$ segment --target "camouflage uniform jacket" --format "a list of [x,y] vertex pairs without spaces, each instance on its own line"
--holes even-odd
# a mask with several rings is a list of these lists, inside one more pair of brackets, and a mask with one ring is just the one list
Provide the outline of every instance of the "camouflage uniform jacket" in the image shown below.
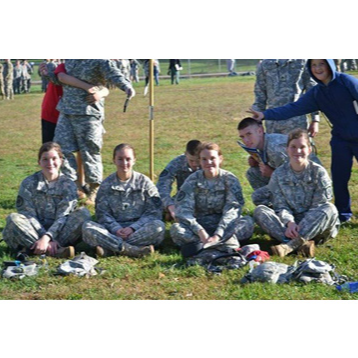
[[61,174],[57,181],[52,184],[48,182],[40,171],[26,178],[21,184],[16,203],[16,207],[19,214],[26,216],[33,224],[40,237],[47,233],[54,241],[66,222],[68,215],[73,212],[77,205],[77,191],[76,184],[65,175]]
[[171,161],[160,174],[159,179],[157,183],[157,187],[159,191],[164,207],[166,208],[171,205],[174,205],[174,198],[171,197],[172,186],[175,179],[177,183],[177,192],[178,192],[186,179],[194,172],[188,164],[185,154],[182,154]]
[[288,158],[287,151],[286,151],[288,136],[283,134],[271,133],[273,134],[264,133],[264,148],[262,152],[262,156],[266,159],[266,164],[275,169],[282,165]]
[[[107,81],[109,81],[125,92],[126,88],[131,88],[131,82],[124,77],[122,73],[117,67],[114,62],[108,59],[87,59],[83,60],[71,59],[65,62],[66,73],[71,76],[99,87],[106,85]],[[57,110],[64,114],[71,115],[83,115],[104,116],[104,99],[93,104],[88,104],[86,100],[87,92],[81,89],[75,87],[64,85],[57,80],[53,72],[49,70],[49,76],[51,81],[58,85],[63,85],[63,95],[57,107]]]
[[289,162],[287,162],[275,170],[268,185],[272,194],[273,206],[276,213],[285,225],[291,221],[295,221],[294,216],[302,214],[313,208],[317,207],[328,202],[332,199],[332,185],[331,180],[326,170],[321,166],[309,160],[307,168],[301,173],[297,174],[292,170]]
[[3,77],[5,82],[12,81],[13,81],[13,71],[14,73],[13,64],[10,62],[5,62],[3,65]]
[[136,231],[143,226],[155,220],[161,220],[162,214],[162,203],[157,188],[148,177],[140,173],[133,171],[133,175],[129,181],[125,183],[120,182],[116,172],[112,174],[104,180],[99,189],[96,200],[96,216],[99,224],[103,225],[109,232],[115,235],[117,231],[123,227],[129,226]]
[[205,178],[203,170],[199,170],[194,173],[185,181],[176,198],[176,207],[175,212],[179,222],[188,225],[195,234],[204,228],[198,222],[201,218],[213,215],[222,215],[216,230],[215,234],[223,238],[225,230],[230,222],[240,217],[242,208],[244,204],[244,199],[242,193],[242,189],[239,181],[235,175],[225,170],[220,169],[218,176],[211,187],[209,181]]
[[[307,68],[306,67],[306,60],[302,59],[292,59],[282,63],[277,59],[265,59],[259,64],[257,68],[255,88],[255,102],[253,106],[254,109],[262,112],[266,109],[273,108],[285,105],[289,103],[297,101],[303,94],[316,85],[316,82],[311,78]],[[311,114],[312,120],[319,121],[318,111]]]

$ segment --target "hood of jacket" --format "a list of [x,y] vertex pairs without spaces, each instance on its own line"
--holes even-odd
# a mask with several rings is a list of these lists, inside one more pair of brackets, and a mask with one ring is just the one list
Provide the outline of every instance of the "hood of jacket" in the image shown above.
[[[333,59],[326,59],[325,61],[327,62],[330,68],[332,73],[332,77],[331,82],[336,79],[336,67]],[[323,85],[324,85],[324,83],[318,79],[312,74],[311,67],[311,59],[309,59],[306,65],[310,74],[310,75],[318,84]]]

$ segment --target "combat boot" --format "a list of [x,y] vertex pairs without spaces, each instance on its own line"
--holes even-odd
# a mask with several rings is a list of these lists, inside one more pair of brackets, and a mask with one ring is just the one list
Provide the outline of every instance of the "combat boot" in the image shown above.
[[91,183],[90,186],[90,190],[87,199],[85,203],[87,205],[95,205],[95,201],[96,199],[97,193],[99,189],[100,184],[96,183]]
[[304,257],[315,257],[315,242],[312,240],[308,240],[310,241],[305,241],[305,243],[297,250],[297,254],[299,254],[303,256]]
[[139,257],[150,255],[154,252],[154,247],[153,245],[138,247],[140,246],[134,246],[129,244],[125,242],[123,242],[121,252],[118,254],[125,256],[138,258]]
[[289,241],[289,242],[284,244],[273,246],[271,246],[271,250],[273,254],[280,257],[284,257],[290,253],[300,248],[305,242],[305,241],[302,237],[298,237]]
[[58,258],[73,258],[75,255],[75,249],[73,246],[63,247],[59,246],[57,242],[53,241],[51,241],[47,250],[46,254]]
[[100,258],[106,258],[104,257],[114,256],[115,254],[115,252],[111,251],[100,246],[96,246],[95,250],[96,252],[96,256]]

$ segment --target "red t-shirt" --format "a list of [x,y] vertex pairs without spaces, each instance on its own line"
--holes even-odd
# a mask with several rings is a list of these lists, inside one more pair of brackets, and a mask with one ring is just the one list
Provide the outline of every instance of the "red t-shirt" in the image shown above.
[[[61,86],[56,85],[51,82],[49,82],[42,104],[41,118],[46,121],[53,123],[57,123],[59,115],[59,112],[55,109],[58,103],[63,94],[63,90]],[[62,73],[62,72],[66,73],[65,64],[61,63],[55,70],[55,74]]]

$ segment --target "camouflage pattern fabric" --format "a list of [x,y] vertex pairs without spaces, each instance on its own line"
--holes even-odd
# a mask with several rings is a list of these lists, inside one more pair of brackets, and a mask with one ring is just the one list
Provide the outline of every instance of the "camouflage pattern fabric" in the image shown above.
[[296,222],[299,226],[299,234],[306,240],[314,239],[318,236],[327,234],[332,237],[337,235],[339,226],[338,213],[336,207],[329,202],[332,198],[332,184],[327,172],[323,167],[310,161],[307,168],[303,172],[298,175],[291,168],[289,163],[285,163],[274,172],[269,183],[269,188],[272,194],[272,200],[273,210],[265,206],[261,205],[256,208],[254,214],[255,220],[259,226],[271,236],[280,241],[284,241],[285,237],[286,226],[288,222]]
[[[273,108],[285,105],[289,103],[297,101],[304,93],[317,84],[312,80],[306,67],[306,60],[302,59],[291,59],[287,60],[271,59],[265,59],[257,66],[255,89],[255,102],[253,106],[254,109],[262,112],[266,109]],[[308,121],[306,115],[291,118],[287,120],[279,121],[265,121],[266,133],[278,133],[287,134],[292,130],[297,128],[308,129]],[[319,121],[318,111],[311,114],[312,120]]]
[[[283,134],[274,134],[276,133],[269,134],[265,133],[264,148],[261,155],[266,158],[268,164],[271,168],[276,169],[287,161],[288,161],[287,146],[288,136]],[[270,180],[270,177],[264,177],[261,173],[259,167],[250,167],[246,173],[246,176],[251,186],[254,190],[252,196],[252,200],[255,205],[270,205],[271,202],[269,189],[267,186]],[[320,165],[321,163],[317,156],[312,152],[309,159]]]
[[103,134],[104,130],[103,123],[103,118],[99,116],[92,116],[66,115],[61,112],[59,118],[56,128],[55,133],[54,141],[60,144],[65,158],[62,168],[62,172],[74,181],[77,179],[77,162],[74,153],[80,150],[84,167],[85,179],[87,183],[101,183],[103,178],[103,167],[102,163],[101,150],[103,143]]
[[14,73],[13,65],[10,60],[9,62],[5,62],[3,66],[3,71],[4,85],[5,95],[7,99],[14,99],[13,82],[13,71]]
[[239,240],[244,236],[251,237],[253,230],[253,221],[248,218],[241,219],[241,212],[244,202],[241,186],[238,179],[230,172],[220,169],[218,177],[210,183],[205,177],[203,171],[199,170],[191,175],[185,182],[181,188],[176,198],[175,204],[176,208],[176,216],[180,223],[172,225],[171,232],[172,239],[176,244],[181,245],[190,242],[194,242],[199,240],[198,232],[204,228],[210,236],[214,235],[219,235],[223,241],[227,240],[224,245],[232,247],[239,247]]
[[1,62],[0,65],[0,95],[3,100],[5,97],[4,81],[3,74],[3,66]]
[[134,171],[130,180],[124,183],[120,181],[116,173],[111,174],[108,178],[104,180],[99,189],[96,200],[96,216],[99,224],[92,222],[85,224],[83,230],[84,235],[83,240],[92,246],[101,246],[115,252],[121,249],[122,239],[116,236],[117,231],[122,228],[131,227],[135,232],[125,241],[134,246],[158,245],[164,239],[165,225],[161,220],[162,210],[162,203],[157,189],[150,179],[144,175]]
[[[81,89],[65,85],[63,88],[63,95],[57,107],[61,114],[56,128],[54,140],[60,144],[66,159],[63,168],[65,174],[76,180],[77,166],[72,152],[80,150],[84,166],[85,175],[87,183],[95,183],[100,184],[102,181],[102,161],[100,151],[102,147],[102,143],[104,112],[104,99],[93,104],[88,104],[86,100],[87,92]],[[66,60],[66,72],[69,75],[97,86],[103,86],[109,81],[124,91],[128,88],[132,88],[131,84],[111,60],[94,60]],[[54,79],[52,71],[49,72],[50,78]]]
[[25,179],[21,184],[16,203],[17,213],[10,214],[7,219],[7,223],[3,233],[4,240],[10,247],[15,248],[19,245],[29,248],[35,242],[44,235],[48,235],[61,246],[65,246],[76,241],[81,236],[81,227],[84,221],[89,219],[90,215],[87,209],[75,210],[77,203],[77,192],[76,185],[68,178],[64,175],[60,175],[59,179],[56,182],[50,183],[44,178],[42,172],[38,172]]
[[171,161],[160,174],[159,179],[157,183],[157,187],[165,208],[173,204],[174,206],[175,196],[171,197],[172,187],[174,181],[176,181],[177,187],[177,192],[178,192],[186,179],[194,172],[188,164],[185,154],[182,154]]

